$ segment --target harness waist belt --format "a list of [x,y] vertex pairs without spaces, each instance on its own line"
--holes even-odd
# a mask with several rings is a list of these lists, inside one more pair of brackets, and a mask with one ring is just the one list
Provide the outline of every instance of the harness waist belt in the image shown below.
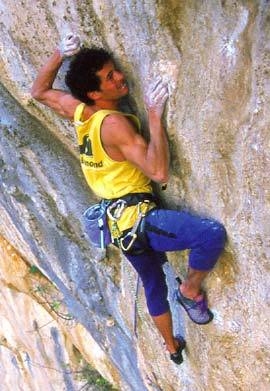
[[125,201],[127,205],[127,206],[131,206],[136,205],[140,202],[146,200],[156,203],[158,202],[157,197],[151,193],[129,193],[118,198],[107,200],[106,201],[114,202],[120,199]]

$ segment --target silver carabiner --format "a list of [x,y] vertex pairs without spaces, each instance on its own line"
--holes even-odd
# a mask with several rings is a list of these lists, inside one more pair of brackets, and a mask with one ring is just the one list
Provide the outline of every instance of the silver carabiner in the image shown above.
[[[128,232],[124,237],[120,239],[120,243],[122,250],[127,251],[131,248],[137,238],[137,234],[136,233]],[[123,243],[124,240],[129,237],[130,235],[131,237],[131,239],[127,246],[125,247]]]
[[107,209],[107,214],[109,218],[113,221],[118,221],[127,205],[127,203],[125,200],[119,199],[118,200],[111,204]]

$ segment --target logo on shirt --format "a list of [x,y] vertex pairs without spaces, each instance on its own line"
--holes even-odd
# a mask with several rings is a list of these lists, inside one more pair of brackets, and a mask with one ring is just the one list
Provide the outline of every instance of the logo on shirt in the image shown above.
[[90,158],[94,158],[93,153],[91,141],[87,135],[83,137],[83,142],[80,146],[79,144],[80,156],[81,165],[82,164],[86,166],[95,168],[99,168],[103,167],[103,163],[102,159],[100,162],[95,162],[91,160],[88,159]]
[[99,168],[103,167],[103,161],[97,162],[89,161],[82,156],[81,156],[80,160],[83,165],[90,167]]
[[91,141],[87,135],[86,134],[83,138],[83,143],[80,145],[79,146],[80,154],[83,154],[87,156],[93,156],[92,146]]

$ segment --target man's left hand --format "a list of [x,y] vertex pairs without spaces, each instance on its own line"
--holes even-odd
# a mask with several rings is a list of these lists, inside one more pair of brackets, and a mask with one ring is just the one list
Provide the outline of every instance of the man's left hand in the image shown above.
[[159,78],[153,83],[155,84],[151,85],[148,91],[145,96],[145,103],[148,111],[153,111],[160,116],[161,116],[164,110],[165,105],[169,95],[168,91],[168,87],[167,83],[164,83],[161,78]]

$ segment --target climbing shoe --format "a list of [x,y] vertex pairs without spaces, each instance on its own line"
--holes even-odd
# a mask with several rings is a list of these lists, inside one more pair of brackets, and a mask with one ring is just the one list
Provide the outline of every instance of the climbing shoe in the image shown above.
[[170,358],[175,364],[180,365],[183,361],[182,352],[185,347],[186,347],[186,343],[184,339],[181,335],[174,336],[176,337],[174,338],[178,341],[179,345],[176,352],[170,354]]
[[[208,307],[207,302],[207,300],[204,294],[201,294],[202,298],[198,300],[190,299],[183,296],[178,287],[175,291],[175,298],[180,305],[184,308],[188,315],[191,320],[195,323],[201,325],[207,324],[212,321],[214,316],[213,314]],[[182,282],[181,281],[179,277],[176,278],[176,279],[180,286]]]

